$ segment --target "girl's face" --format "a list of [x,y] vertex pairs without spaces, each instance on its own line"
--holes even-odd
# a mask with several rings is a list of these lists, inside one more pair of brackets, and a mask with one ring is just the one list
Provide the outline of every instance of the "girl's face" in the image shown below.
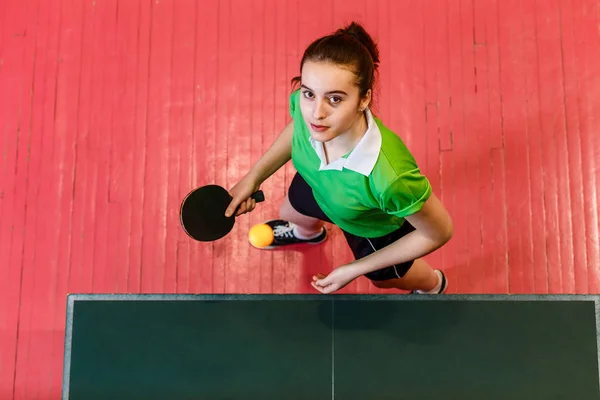
[[364,98],[360,98],[359,89],[355,82],[355,75],[349,70],[330,63],[322,62],[318,63],[307,61],[303,66],[301,79],[302,83],[300,91],[300,106],[303,117],[313,139],[322,142],[327,142],[342,134],[352,131],[353,127],[359,124],[363,115],[362,111],[369,105],[371,90]]

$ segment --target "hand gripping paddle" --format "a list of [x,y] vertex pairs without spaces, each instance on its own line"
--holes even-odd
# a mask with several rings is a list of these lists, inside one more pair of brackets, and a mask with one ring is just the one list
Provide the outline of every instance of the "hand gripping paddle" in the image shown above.
[[[232,200],[232,196],[223,187],[216,185],[207,185],[192,190],[184,199],[181,205],[180,212],[181,225],[188,236],[199,241],[213,241],[221,238],[228,234],[233,228],[235,221],[235,213],[230,217],[225,217],[225,212],[227,208]],[[264,201],[264,193],[260,190],[250,196],[257,202]]]

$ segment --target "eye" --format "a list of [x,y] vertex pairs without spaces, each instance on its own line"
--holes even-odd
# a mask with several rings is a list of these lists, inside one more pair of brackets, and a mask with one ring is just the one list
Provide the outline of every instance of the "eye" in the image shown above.
[[330,97],[330,102],[333,104],[337,104],[342,101],[341,97],[337,96],[334,96]]
[[303,91],[302,94],[303,94],[305,98],[309,99],[312,98],[313,95],[312,92],[311,92],[307,90]]

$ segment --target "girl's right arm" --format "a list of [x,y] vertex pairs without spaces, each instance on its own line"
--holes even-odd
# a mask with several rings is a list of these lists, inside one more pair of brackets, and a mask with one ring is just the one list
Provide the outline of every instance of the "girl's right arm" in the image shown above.
[[259,189],[260,185],[284,165],[291,159],[292,139],[294,124],[292,120],[283,130],[267,151],[263,155],[250,170],[229,192],[233,198],[226,211],[225,215],[230,217],[239,205],[239,209],[235,215],[240,215],[253,210],[255,206],[255,201],[249,197]]

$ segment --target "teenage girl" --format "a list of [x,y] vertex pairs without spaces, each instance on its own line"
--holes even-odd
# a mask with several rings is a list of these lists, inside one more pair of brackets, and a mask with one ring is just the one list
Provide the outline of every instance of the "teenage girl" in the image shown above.
[[323,221],[335,224],[342,230],[355,258],[352,263],[335,268],[329,275],[317,274],[310,284],[323,294],[339,290],[363,274],[378,288],[392,288],[420,293],[437,294],[446,291],[447,281],[443,271],[433,269],[421,258],[444,245],[454,235],[451,218],[432,190],[428,179],[422,174],[413,157],[401,139],[370,111],[376,70],[380,61],[376,44],[360,24],[354,22],[346,27],[314,41],[305,51],[300,64],[300,75],[292,80],[295,86],[290,98],[290,112],[292,119],[267,151],[243,178],[229,191],[233,198],[226,212],[229,217],[238,207],[237,216],[255,209],[255,201],[250,197],[264,181],[291,159],[297,172],[289,188],[288,194],[280,208],[280,218],[266,222],[273,229],[274,241],[268,248],[301,243],[315,244],[323,242],[328,237]]

